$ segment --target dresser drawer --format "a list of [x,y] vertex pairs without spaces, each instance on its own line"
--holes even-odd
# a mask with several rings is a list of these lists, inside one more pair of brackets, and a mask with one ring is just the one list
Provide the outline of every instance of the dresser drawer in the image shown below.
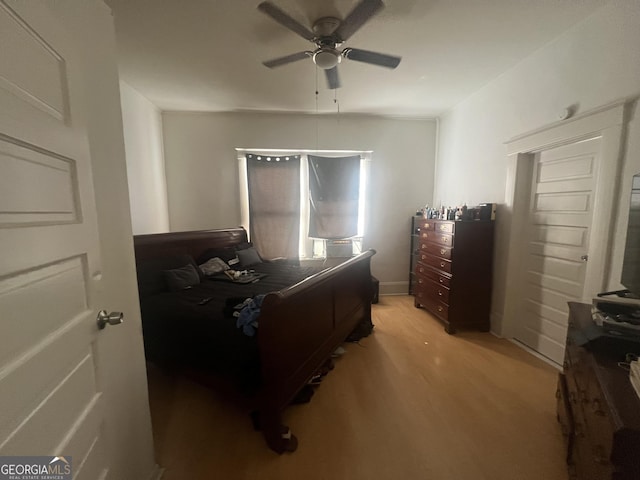
[[[576,436],[579,435],[585,436],[587,427],[584,420],[583,406],[586,402],[587,397],[586,386],[584,382],[584,374],[582,370],[576,372],[576,367],[572,367],[565,371],[565,377],[567,389],[568,399],[575,423]],[[579,385],[576,380],[582,379],[582,385]]]
[[449,247],[453,247],[454,243],[454,236],[450,234],[435,232],[429,234],[428,241],[442,246]]
[[454,233],[455,223],[453,222],[438,222],[435,229],[437,231],[435,232],[452,234]]
[[586,390],[586,397],[583,403],[583,409],[586,427],[590,437],[593,449],[596,454],[597,462],[603,465],[607,465],[610,459],[614,438],[614,429],[609,408],[598,383],[596,375],[592,374],[589,378]]
[[419,247],[419,251],[423,253],[428,253],[432,255],[447,259],[451,259],[452,254],[452,250],[450,247],[446,247],[429,242],[421,241]]
[[416,220],[416,225],[419,230],[419,232],[428,231],[434,231],[435,229],[435,221],[426,219]]
[[430,267],[424,265],[418,264],[415,269],[415,273],[419,276],[422,276],[448,288],[450,288],[451,278],[445,275],[440,272],[435,270]]
[[421,230],[418,235],[421,242],[425,241],[448,247],[452,247],[454,242],[453,241],[453,235],[429,230]]
[[625,476],[619,476],[614,473],[614,466],[609,462],[604,453],[599,447],[592,444],[588,436],[576,435],[574,446],[574,456],[571,460],[574,462],[578,480],[610,480],[630,478]]
[[436,300],[449,304],[449,289],[445,287],[440,284],[427,279],[419,275],[417,278],[417,283],[419,287],[423,291],[430,297]]
[[447,273],[451,273],[451,261],[442,259],[425,253],[421,253],[419,257],[419,262],[429,266],[435,267],[435,268]]
[[436,237],[436,233],[433,229],[429,230],[425,229],[421,229],[418,233],[418,234],[420,241],[434,241],[433,239],[437,238]]
[[416,291],[416,298],[418,302],[424,306],[432,313],[443,320],[448,321],[448,306],[436,300],[431,297],[428,290],[422,287],[417,286]]

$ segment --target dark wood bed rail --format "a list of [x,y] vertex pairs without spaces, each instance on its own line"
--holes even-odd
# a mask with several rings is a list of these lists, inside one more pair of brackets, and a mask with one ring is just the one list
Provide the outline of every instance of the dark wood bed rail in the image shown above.
[[[371,321],[371,308],[372,290],[370,262],[375,250],[368,250],[338,265],[320,272],[288,288],[268,294],[263,301],[259,321],[258,346],[262,376],[257,408],[259,412],[262,431],[269,446],[278,453],[292,450],[292,441],[282,437],[282,412],[295,396],[330,357],[335,350],[361,321]],[[241,227],[224,229],[142,235],[134,236],[134,248],[137,263],[161,257],[187,254],[196,259],[208,249],[231,247],[247,241],[247,232]]]
[[281,413],[294,397],[360,322],[371,319],[372,286],[369,262],[376,251],[369,250],[339,265],[316,274],[289,288],[268,294],[262,304],[258,340],[261,362],[263,386],[260,399],[260,410],[263,430],[267,441],[271,448],[280,452],[285,448],[280,437],[279,429],[282,422]]

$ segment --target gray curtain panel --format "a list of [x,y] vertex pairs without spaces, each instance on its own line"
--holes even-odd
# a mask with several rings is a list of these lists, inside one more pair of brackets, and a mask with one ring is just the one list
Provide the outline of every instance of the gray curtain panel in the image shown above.
[[358,155],[346,157],[324,157],[309,155],[310,220],[309,225],[309,236],[314,238],[335,239],[342,239],[357,236],[360,172],[360,165],[361,157]]
[[299,250],[300,218],[300,155],[277,156],[258,154],[246,154],[249,204],[250,239],[262,257],[266,259],[271,259],[280,257],[297,258]]

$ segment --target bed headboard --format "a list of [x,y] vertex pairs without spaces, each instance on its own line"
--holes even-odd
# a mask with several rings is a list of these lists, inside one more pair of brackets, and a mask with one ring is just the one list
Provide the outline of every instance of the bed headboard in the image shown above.
[[231,247],[248,241],[247,232],[242,226],[236,228],[179,232],[139,235],[134,235],[134,247],[136,262],[163,257],[189,254],[195,259],[208,249]]

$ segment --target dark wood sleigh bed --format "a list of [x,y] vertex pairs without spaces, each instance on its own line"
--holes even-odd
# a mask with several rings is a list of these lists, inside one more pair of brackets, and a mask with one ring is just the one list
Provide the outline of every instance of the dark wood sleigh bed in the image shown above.
[[[255,408],[259,414],[260,426],[269,447],[278,453],[294,450],[298,440],[283,438],[282,412],[329,358],[335,350],[360,323],[371,321],[372,288],[370,262],[375,250],[368,250],[334,267],[325,269],[288,287],[266,293],[261,306],[258,331],[254,341],[257,346],[260,379],[255,398]],[[146,336],[156,319],[143,305],[156,302],[154,297],[144,299],[140,272],[144,265],[158,259],[180,255],[188,255],[195,259],[209,249],[230,248],[247,243],[247,232],[242,228],[143,235],[133,236],[141,299],[142,318],[145,331],[145,348],[149,349]],[[179,318],[180,309],[172,314]]]

